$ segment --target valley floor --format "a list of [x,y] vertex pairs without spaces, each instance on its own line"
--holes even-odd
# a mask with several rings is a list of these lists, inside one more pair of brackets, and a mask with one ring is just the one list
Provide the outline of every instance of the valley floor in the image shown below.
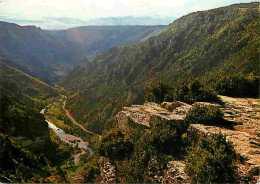
[[[81,152],[77,154],[74,155],[74,164],[77,165],[79,164],[80,160],[80,156],[86,153],[87,150],[90,154],[92,154],[95,152],[89,147],[89,143],[85,141],[84,142],[80,136],[77,137],[77,136],[66,133],[61,127],[57,127],[54,123],[58,121],[52,119],[53,122],[50,122],[47,115],[46,123],[47,121],[49,128],[51,128],[58,136],[61,140],[71,145],[80,149],[81,149]],[[62,107],[65,112],[66,112],[66,116],[77,126],[87,133],[93,134],[93,133],[87,130],[81,125],[74,120],[69,111],[65,108],[66,106],[66,96],[62,96],[62,98],[58,101],[63,101],[63,105]],[[43,114],[45,113],[45,109],[42,109],[41,112]],[[50,107],[55,104],[53,103],[51,104],[49,104],[48,107]]]

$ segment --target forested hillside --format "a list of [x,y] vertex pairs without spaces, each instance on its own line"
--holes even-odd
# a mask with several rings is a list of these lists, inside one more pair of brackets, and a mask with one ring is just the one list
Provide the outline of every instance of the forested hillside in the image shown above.
[[58,97],[58,91],[53,87],[23,72],[9,66],[3,63],[0,63],[0,125],[0,180],[2,182],[66,182],[66,175],[58,166],[66,159],[70,158],[71,153],[67,146],[60,148],[60,143],[57,142],[49,129],[48,125],[40,111],[43,108],[55,98]]
[[213,80],[220,76],[237,73],[248,74],[252,72],[256,75],[259,75],[258,65],[259,63],[259,46],[258,48],[259,36],[258,32],[259,24],[258,7],[259,3],[250,3],[246,4],[237,4],[221,8],[211,10],[192,13],[178,19],[171,24],[161,34],[130,46],[118,47],[113,48],[97,57],[93,63],[87,61],[77,66],[72,70],[68,74],[63,80],[63,85],[74,93],[66,103],[74,116],[89,128],[100,133],[107,126],[108,128],[112,116],[123,106],[133,103],[141,103],[144,99],[144,86],[150,81],[165,81],[175,84],[181,81],[185,81],[191,77],[200,77],[205,83]]
[[[42,108],[45,107],[50,99],[55,97],[58,95],[57,90],[45,83],[22,72],[18,70],[1,63],[0,66],[0,81],[1,85],[0,88],[1,110],[1,121],[0,125],[1,132],[15,137],[20,136],[28,138],[34,140],[38,138],[42,139],[43,144],[47,143],[50,141],[48,125],[45,121],[43,116],[39,113]],[[41,145],[37,149],[42,150]]]
[[158,34],[168,26],[85,26],[81,27],[71,28],[67,30],[53,31],[47,31],[48,33],[68,47],[75,53],[82,58],[86,57],[90,59],[94,59],[98,55],[105,51],[109,50],[111,48],[116,46],[129,45],[133,44],[137,42]]
[[0,181],[4,183],[32,183],[36,182],[38,183],[45,182],[43,183],[52,182],[56,183],[63,182],[67,182],[66,173],[62,171],[59,167],[51,167],[42,154],[41,156],[36,156],[16,145],[6,136],[0,132],[0,142],[1,146],[0,155]]

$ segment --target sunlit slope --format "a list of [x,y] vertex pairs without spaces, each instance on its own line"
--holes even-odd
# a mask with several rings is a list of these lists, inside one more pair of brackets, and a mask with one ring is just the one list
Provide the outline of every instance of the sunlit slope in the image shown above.
[[4,96],[8,96],[13,97],[20,100],[25,103],[25,104],[35,108],[39,109],[47,104],[47,100],[58,95],[58,93],[56,89],[46,83],[39,80],[17,69],[11,67],[3,63],[0,63],[0,83],[1,97]]
[[173,83],[186,80],[190,77],[199,77],[207,81],[222,75],[242,72],[241,73],[247,74],[252,72],[259,76],[259,34],[258,30],[259,26],[259,13],[258,7],[259,3],[250,3],[246,4],[238,4],[206,11],[195,12],[182,17],[173,22],[167,29],[157,36],[131,46],[119,47],[113,48],[96,58],[94,62],[86,62],[75,67],[68,74],[63,80],[63,84],[66,88],[78,93],[69,99],[67,104],[73,115],[84,123],[88,124],[99,129],[103,129],[109,118],[114,115],[118,108],[131,103],[140,103],[143,99],[142,85],[147,82],[153,80],[161,80]]

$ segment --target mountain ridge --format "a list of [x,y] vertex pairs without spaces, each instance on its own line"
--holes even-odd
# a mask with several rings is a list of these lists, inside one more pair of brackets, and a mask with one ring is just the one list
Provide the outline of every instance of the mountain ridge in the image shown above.
[[57,82],[67,69],[82,61],[86,57],[93,59],[94,57],[112,47],[122,45],[129,45],[149,37],[163,30],[167,26],[121,26],[117,27],[109,26],[96,26],[73,28],[67,30],[55,31],[47,31],[35,26],[21,26],[16,24],[0,21],[0,59],[7,64],[8,64],[44,81],[50,83]]
[[[130,46],[115,47],[96,57],[93,63],[89,62],[82,63],[69,71],[67,76],[63,78],[62,84],[69,90],[72,90],[74,95],[68,100],[68,107],[76,119],[87,124],[104,127],[104,125],[110,121],[116,110],[133,103],[143,103],[144,89],[147,83],[153,81],[167,81],[174,84],[187,80],[191,77],[198,77],[207,82],[215,79],[219,76],[235,73],[240,73],[248,74],[252,72],[259,76],[258,65],[258,56],[259,50],[258,45],[259,35],[257,34],[259,22],[258,11],[257,7],[260,3],[249,3],[247,4],[237,4],[211,10],[196,12],[182,17],[176,20],[157,36],[148,39]],[[89,118],[95,114],[95,120]],[[81,102],[85,100],[85,105]],[[118,93],[122,96],[117,97]],[[92,103],[87,102],[89,99]]]

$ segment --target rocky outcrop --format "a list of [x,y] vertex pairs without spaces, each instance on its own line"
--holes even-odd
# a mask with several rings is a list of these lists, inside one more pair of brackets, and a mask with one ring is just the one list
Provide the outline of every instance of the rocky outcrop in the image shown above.
[[100,159],[100,167],[101,179],[102,179],[100,183],[116,183],[116,177],[115,166],[110,163],[112,162],[110,162],[106,159],[102,157]]
[[[191,124],[188,130],[193,131],[205,135],[209,135],[215,133],[221,133],[226,135],[228,141],[232,142],[233,147],[237,154],[244,158],[244,163],[238,165],[238,172],[239,178],[238,182],[255,182],[260,181],[260,176],[259,172],[260,164],[260,99],[236,98],[223,96],[219,96],[224,105],[222,107],[221,105],[202,102],[197,102],[192,105],[186,104],[182,102],[164,102],[161,104],[157,104],[150,102],[146,103],[143,105],[134,105],[130,107],[124,107],[122,111],[118,113],[116,117],[119,127],[124,128],[129,127],[129,122],[133,122],[135,124],[141,125],[146,128],[149,128],[154,121],[159,119],[173,123],[177,126],[186,126],[184,120],[189,110],[196,105],[211,105],[218,106],[224,111],[224,119],[226,120],[226,124],[212,126],[200,124]],[[188,177],[185,173],[185,164],[180,161],[173,161],[168,163],[168,168],[165,174],[158,179],[158,181],[167,183],[178,182],[185,182]]]
[[188,131],[195,131],[201,134],[208,135],[215,133],[221,133],[227,136],[227,140],[231,142],[233,146],[236,153],[243,157],[245,160],[244,164],[240,164],[238,169],[238,173],[240,177],[240,181],[246,180],[250,180],[253,182],[260,181],[259,171],[260,163],[260,138],[257,132],[260,130],[260,119],[259,121],[260,113],[260,107],[259,100],[255,99],[235,98],[228,97],[224,96],[219,96],[225,105],[222,109],[224,113],[224,119],[226,119],[228,123],[233,125],[232,128],[227,128],[215,126],[211,126],[199,124],[191,124]]
[[[177,106],[175,102],[165,102],[160,105],[155,103],[149,102],[148,102],[143,105],[134,105],[130,107],[124,107],[122,111],[118,113],[116,117],[118,124],[119,127],[124,128],[129,125],[129,121],[133,121],[134,123],[139,124],[143,126],[148,128],[154,120],[158,119],[166,121],[172,121],[172,123],[176,123],[177,126],[181,125],[181,123],[185,118],[188,111],[189,111],[191,107],[192,106],[181,102],[178,102]],[[173,109],[168,109],[165,107],[171,107],[171,106],[175,108]]]
[[186,165],[185,165],[184,161],[170,161],[167,165],[167,169],[162,180],[162,183],[184,183],[188,182],[188,176],[185,170],[186,169]]
[[156,158],[152,158],[149,162],[147,169],[148,173],[147,172],[148,176],[153,177],[155,183],[181,183],[188,182],[189,177],[188,176],[186,172],[186,165],[184,161],[177,160],[173,161],[169,161],[165,170],[162,169],[161,166]]

